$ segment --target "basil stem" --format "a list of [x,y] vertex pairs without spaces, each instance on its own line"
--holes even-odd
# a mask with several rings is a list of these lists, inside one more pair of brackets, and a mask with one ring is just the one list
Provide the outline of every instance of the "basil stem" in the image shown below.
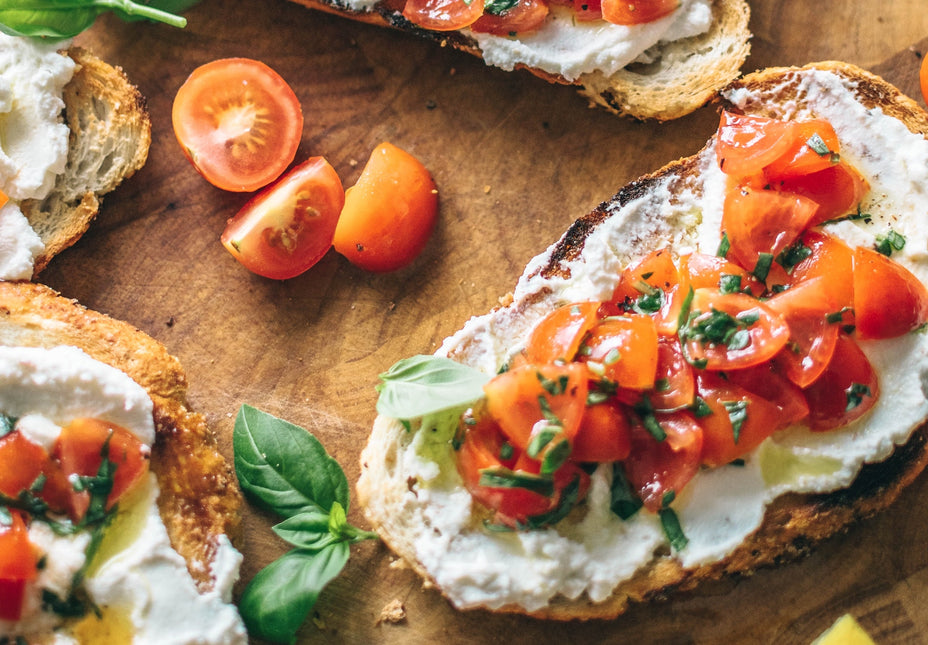
[[[92,26],[98,16],[108,11],[112,11],[124,19],[149,19],[180,28],[186,27],[186,18],[151,5],[139,3],[128,0],[56,0],[52,2],[45,0],[0,0],[0,31],[15,36],[40,37],[54,39],[62,39],[74,37]],[[189,7],[193,2],[180,3],[184,9]]]

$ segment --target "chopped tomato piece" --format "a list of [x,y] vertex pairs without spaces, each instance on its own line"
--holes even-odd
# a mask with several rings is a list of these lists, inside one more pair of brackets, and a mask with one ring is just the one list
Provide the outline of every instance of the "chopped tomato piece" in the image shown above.
[[20,511],[10,510],[11,524],[0,523],[0,620],[16,621],[21,618],[26,583],[36,579],[38,574],[37,565],[38,560],[36,550],[29,540],[26,524]]
[[576,362],[566,365],[524,365],[498,375],[484,386],[488,413],[498,424],[510,442],[524,451],[540,428],[555,426],[567,440],[572,440],[576,434],[585,410],[588,387],[588,373],[586,367]]
[[853,283],[854,287],[854,308],[857,334],[864,339],[884,339],[902,335],[924,324],[928,319],[928,290],[913,274],[900,264],[873,250],[860,247],[854,249]]
[[879,395],[879,385],[877,376],[866,356],[853,340],[843,334],[839,336],[831,361],[821,377],[804,390],[810,409],[808,424],[813,431],[826,431],[846,425],[859,418],[871,409],[876,402]]
[[827,297],[832,309],[829,313],[836,313],[845,308],[851,309],[854,305],[853,252],[842,240],[817,231],[806,231],[799,242],[808,250],[807,256],[794,265],[788,285],[795,285],[803,281],[822,278],[826,281]]
[[224,246],[241,264],[254,273],[268,278],[281,280],[292,278],[306,271],[321,259],[332,245],[337,222],[346,197],[340,179],[332,166],[323,157],[313,157],[293,168],[281,180],[257,194],[228,222],[220,239]]
[[474,23],[484,12],[484,0],[410,0],[406,0],[405,6],[402,13],[406,19],[422,28],[437,31],[451,31],[466,27]]
[[571,457],[575,462],[608,462],[621,461],[629,455],[631,448],[631,426],[627,414],[619,403],[612,401],[589,406],[585,412],[578,433],[574,439]]
[[[112,473],[112,485],[106,499],[106,510],[110,509],[143,478],[148,471],[150,450],[138,438],[127,429],[98,419],[79,417],[63,428],[53,448],[52,457],[60,463],[62,471],[72,480],[74,476],[94,478],[100,474],[104,453],[115,469]],[[92,497],[88,490],[74,491],[69,512],[73,520],[77,521],[83,517],[89,506]]]
[[507,36],[534,31],[541,26],[549,12],[547,0],[518,0],[513,7],[498,14],[486,12],[469,27],[472,31],[480,33],[489,33],[500,36]]
[[43,447],[30,441],[18,431],[13,431],[0,439],[0,494],[14,499],[23,491],[31,491],[38,497],[47,503],[52,510],[61,512],[67,509],[72,490],[60,468],[51,458]]
[[425,247],[437,222],[438,210],[438,191],[431,175],[419,160],[404,150],[385,142],[375,148],[356,183],[346,191],[342,210],[335,227],[332,243],[336,251],[360,268],[377,272],[395,271],[411,264]]
[[681,269],[688,277],[689,284],[693,289],[704,288],[714,288],[729,292],[737,291],[749,293],[755,296],[760,296],[765,290],[764,284],[756,279],[751,273],[734,263],[722,257],[696,252],[682,258]]
[[619,389],[617,396],[623,402],[632,406],[645,406],[657,411],[670,412],[691,406],[694,402],[696,393],[694,369],[686,359],[676,337],[661,337],[658,342],[657,365],[654,388],[644,392],[636,390]]
[[573,360],[585,336],[598,320],[601,303],[592,301],[569,304],[558,308],[549,314],[533,329],[526,346],[526,357],[529,362],[538,364],[551,363],[560,360],[565,362]]
[[660,334],[670,335],[675,334],[680,311],[688,289],[688,284],[683,281],[669,248],[663,248],[652,252],[627,267],[622,273],[613,295],[612,300],[625,310],[649,314],[654,317]]
[[588,22],[603,19],[602,8],[602,0],[573,0],[572,4],[576,18],[580,22]]
[[730,257],[747,270],[757,273],[757,266],[762,254],[767,254],[775,258],[798,238],[815,215],[818,205],[810,199],[800,195],[760,189],[746,185],[742,185],[727,193],[723,208],[722,229],[727,234],[730,244]]
[[719,165],[723,172],[737,178],[759,174],[767,166],[788,152],[793,144],[794,128],[791,122],[774,120],[765,117],[742,115],[723,110],[716,140],[716,153]]
[[602,0],[602,15],[605,20],[613,24],[628,25],[634,25],[652,22],[670,14],[678,8],[680,4],[679,0]]
[[624,463],[625,473],[647,509],[653,512],[660,510],[670,498],[679,494],[699,469],[703,442],[703,431],[691,412],[678,412],[670,414],[658,414],[653,417],[666,437],[659,440],[641,426],[634,426],[632,433],[632,451]]
[[869,184],[857,171],[844,161],[813,173],[785,179],[775,185],[776,189],[804,196],[814,201],[819,206],[815,214],[808,223],[809,228],[855,212],[864,197],[869,190]]
[[699,394],[712,412],[698,420],[704,432],[701,462],[713,467],[727,464],[751,451],[779,428],[781,412],[777,405],[711,372],[701,372],[697,378]]
[[592,328],[582,347],[580,360],[585,363],[596,377],[603,377],[617,384],[621,387],[636,390],[648,390],[654,388],[658,358],[658,336],[657,329],[652,318],[646,315],[630,314],[625,316],[605,318]]
[[231,191],[251,192],[265,186],[281,175],[294,158],[302,136],[303,118],[299,102],[290,86],[273,70],[261,62],[244,58],[228,58],[209,62],[195,69],[178,91],[173,104],[172,117],[175,135],[185,155],[203,177],[219,188]]
[[744,368],[761,363],[770,359],[785,346],[789,337],[789,329],[782,317],[762,302],[744,294],[723,294],[709,289],[697,289],[694,293],[688,322],[681,333],[685,354],[690,362],[710,370],[723,370]]
[[838,162],[839,142],[836,134],[829,121],[819,119],[804,121],[791,121],[792,127],[791,146],[786,152],[764,168],[764,174],[769,182],[808,174],[823,170],[833,166]]
[[769,363],[766,363],[748,368],[730,371],[725,374],[731,382],[772,403],[779,409],[779,415],[776,426],[776,430],[786,428],[803,420],[809,415],[809,407],[802,389],[783,376],[777,371],[776,366]]

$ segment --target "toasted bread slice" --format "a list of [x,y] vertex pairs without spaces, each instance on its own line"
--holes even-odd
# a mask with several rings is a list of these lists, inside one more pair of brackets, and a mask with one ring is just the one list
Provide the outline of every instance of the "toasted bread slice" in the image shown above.
[[[515,65],[551,82],[575,85],[594,103],[618,114],[640,119],[671,120],[692,112],[715,96],[719,88],[736,78],[750,50],[749,7],[743,0],[712,0],[712,23],[709,30],[697,36],[661,43],[647,52],[654,60],[647,64],[632,64],[610,75],[599,72],[586,73],[572,80],[523,64]],[[415,34],[481,57],[482,53],[478,43],[470,36],[460,32],[439,32],[424,30],[407,21],[393,3],[381,1],[369,11],[353,11],[343,0],[293,0],[308,7],[343,16],[370,24],[389,27]]]
[[20,207],[45,246],[44,252],[36,258],[33,276],[37,276],[53,257],[76,242],[86,231],[98,212],[101,198],[142,167],[146,162],[151,139],[151,125],[143,98],[121,70],[104,62],[90,52],[79,47],[72,47],[67,53],[78,65],[73,78],[64,89],[65,119],[70,131],[67,165],[63,174],[58,176],[54,189],[45,199],[24,201]]
[[188,570],[202,592],[212,590],[215,581],[212,570],[222,536],[226,536],[235,544],[241,542],[241,496],[229,465],[218,451],[215,438],[202,415],[188,409],[186,399],[186,378],[180,364],[160,343],[128,324],[87,309],[43,285],[26,282],[0,282],[0,344],[8,346],[51,347],[66,345],[78,347],[93,358],[123,371],[147,391],[153,400],[156,438],[152,451],[151,466],[161,490],[158,505],[173,547],[186,560]]
[[[890,505],[928,463],[928,428],[922,415],[915,418],[832,491],[806,490],[781,494],[757,512],[757,525],[722,557],[685,564],[683,558],[665,546],[643,551],[645,564],[599,586],[594,602],[592,589],[575,584],[570,595],[561,591],[522,602],[500,601],[483,591],[519,578],[532,580],[532,590],[545,584],[545,575],[516,568],[515,560],[525,552],[547,564],[551,576],[575,565],[570,555],[558,562],[561,553],[578,545],[572,554],[595,559],[597,569],[614,565],[598,551],[604,539],[579,544],[578,535],[591,511],[576,510],[554,528],[557,548],[535,541],[492,536],[476,519],[453,510],[468,507],[469,497],[454,469],[450,438],[434,438],[379,415],[361,459],[362,474],[356,489],[369,521],[390,547],[459,608],[483,607],[561,620],[616,617],[631,604],[663,599],[674,591],[695,589],[702,581],[743,574],[804,555],[819,542]],[[705,178],[716,165],[714,139],[698,154],[675,162],[622,188],[614,197],[574,223],[556,243],[529,263],[513,294],[491,313],[471,319],[460,332],[447,339],[438,353],[494,374],[507,350],[522,344],[532,326],[556,306],[583,299],[609,298],[618,272],[633,258],[669,244],[693,245],[694,230],[722,198],[718,187]],[[910,142],[928,138],[928,117],[916,103],[876,76],[844,63],[826,62],[802,68],[776,68],[745,76],[722,90],[723,105],[733,110],[782,118],[805,118],[836,114],[834,105],[851,106],[838,129],[839,135],[858,142],[848,154],[871,160],[884,153],[873,128],[882,127]],[[441,587],[464,569],[445,563],[450,555],[465,549],[482,550],[461,555],[473,564],[466,574],[475,595]],[[903,203],[886,183],[892,180],[875,172],[868,177],[875,200]],[[478,562],[506,553],[506,581],[481,573]],[[886,402],[887,413],[868,426],[891,421],[900,401]],[[918,400],[918,410],[927,409],[917,382],[907,396]],[[498,548],[484,549],[483,539],[497,541]],[[450,512],[436,510],[436,500],[443,500]],[[924,340],[907,340],[916,344],[924,352]],[[928,148],[919,145],[919,154],[926,155]],[[830,102],[840,95],[846,103]],[[883,125],[873,125],[878,114]]]

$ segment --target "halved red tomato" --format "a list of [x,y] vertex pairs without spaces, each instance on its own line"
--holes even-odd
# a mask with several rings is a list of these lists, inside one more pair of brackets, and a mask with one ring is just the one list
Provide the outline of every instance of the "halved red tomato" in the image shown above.
[[533,31],[541,26],[549,12],[547,0],[518,0],[513,7],[498,14],[491,13],[487,11],[469,27],[472,31],[480,33],[489,33],[500,36],[509,36]]
[[656,414],[655,419],[667,436],[662,440],[658,440],[641,426],[634,426],[632,433],[632,449],[630,455],[623,463],[628,480],[638,493],[646,509],[656,512],[663,507],[668,496],[679,494],[699,469],[703,442],[703,430],[690,412],[677,412],[670,414]]
[[819,207],[808,223],[809,228],[854,212],[869,189],[869,184],[856,170],[844,161],[813,173],[785,179],[776,184],[776,189],[801,195],[813,200]]
[[12,522],[6,525],[0,522],[0,620],[16,621],[21,618],[26,583],[36,579],[38,574],[37,565],[38,558],[35,549],[29,540],[27,529],[21,511],[9,510]]
[[680,4],[679,0],[602,0],[602,15],[605,20],[614,24],[631,25],[649,23],[669,15],[678,8]]
[[738,178],[759,174],[767,166],[788,152],[793,142],[793,127],[790,122],[774,120],[764,117],[743,115],[723,110],[716,140],[716,154],[720,168],[728,175]]
[[701,372],[697,378],[697,388],[700,396],[707,404],[712,413],[698,419],[703,431],[703,441],[701,461],[711,467],[725,465],[746,454],[781,427],[781,411],[777,405],[711,372]]
[[405,6],[402,13],[407,20],[425,29],[437,31],[449,31],[464,28],[474,23],[484,12],[484,0],[406,0]]
[[[74,476],[91,477],[97,476],[102,465],[105,445],[107,459],[114,464],[115,470],[112,475],[112,486],[107,498],[107,510],[136,485],[148,471],[150,451],[132,432],[117,425],[93,418],[78,418],[63,428],[53,448],[52,456],[60,465],[63,472],[70,478]],[[74,491],[69,511],[72,520],[77,521],[83,517],[90,503],[90,493]]]
[[559,360],[565,362],[573,360],[586,334],[598,321],[601,303],[594,301],[569,304],[558,308],[549,314],[533,329],[526,346],[525,357],[529,362],[539,364],[552,363]]
[[854,287],[854,308],[857,334],[864,339],[882,339],[895,337],[913,330],[928,321],[928,289],[910,272],[900,264],[871,249],[860,247],[854,249],[853,283]]
[[634,314],[624,316],[606,318],[594,326],[590,331],[584,342],[579,360],[586,364],[596,378],[605,378],[623,388],[638,390],[649,390],[654,388],[658,361],[658,334],[654,321],[650,316]]
[[335,250],[357,266],[369,271],[382,272],[394,271],[409,265],[424,249],[436,224],[438,212],[438,191],[431,175],[421,162],[411,154],[385,141],[373,151],[357,182],[345,192],[344,205],[338,218],[332,242]]
[[761,189],[746,185],[741,185],[727,193],[723,208],[722,229],[727,235],[730,243],[730,257],[743,267],[755,273],[761,254],[770,254],[775,258],[798,238],[815,215],[819,206],[813,201],[801,195]]
[[852,339],[842,334],[838,338],[832,358],[822,376],[804,390],[810,412],[808,422],[810,428],[814,431],[826,431],[846,425],[862,416],[874,406],[879,396],[879,385],[877,376],[870,363],[862,351]]
[[195,69],[178,91],[173,103],[172,118],[175,135],[185,155],[203,177],[223,190],[246,192],[257,190],[280,176],[294,158],[302,136],[303,118],[299,102],[290,86],[273,70],[261,62],[244,58],[229,58],[212,61]]
[[698,289],[694,291],[689,322],[681,334],[685,354],[690,362],[710,370],[724,370],[745,368],[769,360],[786,345],[789,337],[789,329],[783,318],[764,303],[746,294],[724,294],[708,289]]
[[770,182],[808,174],[823,170],[835,165],[838,161],[839,143],[838,138],[830,122],[820,119],[790,122],[792,130],[791,145],[786,153],[764,167],[764,175]]
[[345,200],[345,194],[339,177],[330,164],[322,157],[313,157],[293,168],[278,182],[262,191],[245,205],[228,223],[221,237],[221,241],[228,251],[249,270],[265,277],[281,280],[294,277],[304,272],[321,259],[332,245],[337,222]]
[[511,443],[523,451],[527,448],[537,426],[557,426],[566,440],[572,440],[576,434],[585,410],[588,390],[588,372],[585,366],[577,363],[564,365],[524,365],[498,375],[484,386],[487,411],[500,427]]
[[573,442],[571,457],[575,462],[608,462],[621,461],[629,455],[631,448],[631,425],[625,411],[619,403],[614,401],[609,401],[589,406],[586,410],[578,432]]

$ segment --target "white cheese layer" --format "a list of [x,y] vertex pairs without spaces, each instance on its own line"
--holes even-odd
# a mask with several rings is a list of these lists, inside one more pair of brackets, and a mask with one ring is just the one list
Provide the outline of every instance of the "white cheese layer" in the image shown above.
[[[111,612],[124,617],[133,644],[140,645],[182,644],[219,645],[245,643],[247,639],[241,620],[231,602],[231,589],[237,577],[241,557],[225,539],[220,542],[212,571],[215,582],[213,592],[199,593],[182,557],[172,548],[157,506],[158,486],[153,474],[149,474],[146,482],[123,503],[87,572],[83,584],[91,601],[107,615]],[[145,390],[121,371],[96,361],[75,347],[38,348],[0,347],[0,412],[17,419],[16,430],[47,449],[53,445],[62,427],[77,417],[100,418],[127,428],[150,448],[155,438],[152,403]],[[48,590],[65,599],[75,574],[85,567],[90,531],[82,531],[70,536],[58,535],[39,519],[29,526],[30,541],[40,550],[46,563],[36,580],[28,585],[23,617],[17,622],[0,621],[0,638],[22,636],[41,642],[56,630],[56,643],[83,642],[69,632],[75,624],[42,607],[42,591]],[[111,626],[92,629],[86,625],[82,628],[105,635]]]
[[[454,455],[448,437],[422,431],[396,445],[370,446],[369,453],[391,456],[390,476],[398,482],[419,481],[415,491],[403,496],[402,522],[422,527],[412,538],[417,558],[451,601],[459,607],[519,605],[530,611],[544,607],[555,595],[604,601],[618,584],[650,561],[657,546],[668,547],[656,516],[643,511],[624,523],[609,511],[610,470],[602,467],[595,473],[581,522],[567,521],[545,530],[522,533],[487,532],[471,513],[471,500],[454,468]],[[928,417],[928,335],[917,333],[890,340],[860,343],[880,378],[881,397],[870,413],[846,428],[821,434],[794,427],[775,435],[746,457],[744,465],[699,472],[674,503],[689,545],[674,555],[688,568],[724,558],[762,523],[766,506],[783,492],[828,492],[851,484],[863,464],[883,460]],[[541,278],[538,270],[547,264],[553,247],[530,263],[516,287],[512,306],[472,319],[438,350],[493,374],[547,311],[566,302],[609,298],[620,270],[632,259],[669,243],[680,252],[694,248],[712,254],[717,251],[725,183],[711,146],[700,155],[700,192],[672,183],[664,177],[642,197],[618,207],[585,241],[582,257],[567,264],[570,278]],[[831,231],[853,244],[868,245],[891,227],[907,239],[905,250],[892,256],[926,283],[928,275],[928,142],[879,110],[863,108],[854,98],[852,84],[826,71],[806,71],[789,77],[799,88],[798,100],[785,106],[779,118],[825,117],[834,125],[841,142],[841,154],[865,176],[872,189],[861,208],[871,219],[833,225]],[[741,92],[728,98],[745,106],[764,98]],[[397,422],[379,417],[372,438],[381,429]]]
[[60,117],[64,108],[63,89],[75,72],[75,62],[57,50],[67,42],[46,43],[36,39],[15,37],[0,33],[0,188],[12,201],[0,210],[0,279],[29,279],[32,275],[34,259],[45,249],[38,237],[32,230],[17,204],[26,199],[43,199],[52,190],[57,176],[63,172],[67,162],[69,130]]

